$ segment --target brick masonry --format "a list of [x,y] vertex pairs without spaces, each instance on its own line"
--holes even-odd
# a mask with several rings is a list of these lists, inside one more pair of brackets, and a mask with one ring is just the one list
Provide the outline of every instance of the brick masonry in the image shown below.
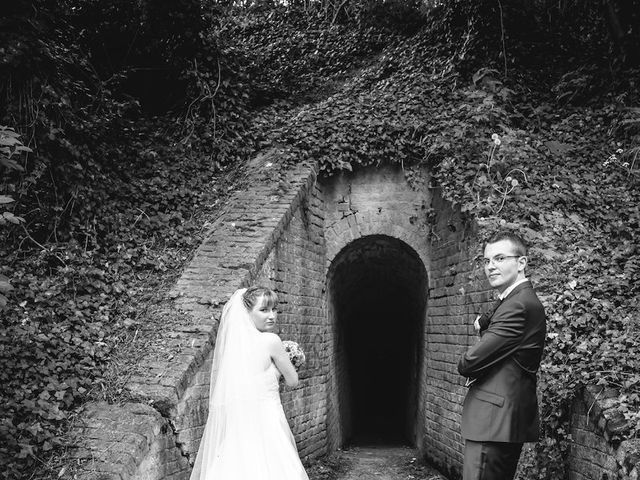
[[125,478],[148,480],[160,478],[173,480],[184,477],[181,473],[188,469],[187,459],[179,453],[170,423],[155,409],[148,405],[137,403],[129,403],[122,405],[110,405],[103,402],[97,402],[86,405],[76,428],[81,434],[79,445],[72,451],[80,470],[76,478],[96,480],[119,480]]
[[428,311],[425,332],[425,360],[421,376],[422,380],[420,422],[423,426],[422,435],[418,440],[418,445],[433,462],[444,472],[454,477],[461,471],[463,450],[463,443],[459,427],[465,393],[464,380],[457,372],[458,357],[477,340],[471,325],[476,315],[484,310],[492,298],[484,281],[484,275],[475,260],[481,252],[481,248],[474,239],[473,232],[466,228],[459,215],[437,197],[434,197],[432,205],[436,215],[433,220],[430,256],[431,260]]
[[[283,395],[283,402],[302,456],[310,459],[326,453],[326,395],[323,390],[327,369],[323,364],[326,360],[322,344],[328,333],[322,322],[326,316],[323,312],[322,289],[324,274],[323,217],[317,189],[315,167],[304,164],[282,171],[277,162],[278,152],[272,151],[254,159],[248,169],[247,188],[234,194],[170,294],[176,305],[177,326],[168,335],[173,354],[171,358],[159,354],[144,358],[138,370],[145,373],[131,378],[126,388],[134,402],[121,405],[88,404],[72,435],[77,439],[71,453],[79,467],[74,469],[75,479],[188,479],[207,415],[211,356],[221,308],[235,289],[257,282],[270,284],[279,290],[283,304],[281,337],[298,339],[311,356],[308,367],[301,374],[302,386]],[[134,425],[126,413],[130,408],[144,408],[144,413]],[[132,429],[147,432],[144,442],[130,434]]]
[[608,411],[607,405],[611,403],[612,398],[618,397],[618,392],[614,390],[604,390],[600,387],[587,387],[574,401],[571,422],[571,430],[572,440],[569,463],[569,480],[591,480],[638,479],[640,471],[640,439],[621,441],[619,437],[620,429],[626,427],[626,421],[618,414]]
[[[414,330],[419,351],[411,366],[410,399],[406,421],[412,439],[423,455],[455,479],[461,470],[463,444],[458,427],[465,388],[456,370],[457,358],[476,339],[470,324],[492,299],[475,259],[481,252],[473,230],[429,186],[428,171],[412,171],[408,181],[402,168],[378,167],[318,180],[314,165],[278,167],[278,151],[270,151],[251,161],[245,188],[234,194],[170,294],[175,301],[176,325],[167,337],[173,356],[151,355],[141,362],[141,375],[131,378],[126,388],[132,400],[121,405],[87,404],[74,432],[78,441],[71,451],[78,468],[73,470],[76,479],[129,480],[188,479],[208,413],[209,375],[213,345],[222,305],[235,289],[258,282],[275,288],[280,297],[280,337],[298,341],[307,353],[307,365],[300,371],[301,386],[282,392],[282,401],[302,459],[307,462],[341,446],[351,433],[353,413],[349,403],[351,384],[346,374],[345,359],[350,347],[342,333],[351,298],[358,295],[362,282],[383,281],[405,295],[411,305],[404,310]],[[603,468],[611,463],[606,448],[596,445],[598,436],[581,424],[579,412],[576,417],[576,447],[573,454],[575,479],[592,478],[579,473],[585,459],[602,458]]]
[[426,213],[429,207],[430,195],[425,182],[411,188],[400,168],[382,167],[378,168],[347,173],[321,181],[324,195],[326,252],[328,287],[328,315],[333,333],[328,348],[332,353],[329,386],[330,415],[328,421],[329,449],[335,449],[352,435],[352,415],[350,401],[351,387],[346,369],[346,342],[340,325],[350,313],[339,313],[349,307],[344,306],[356,292],[364,280],[370,281],[372,277],[386,277],[385,282],[401,285],[408,290],[419,290],[413,296],[424,299],[428,294],[426,287],[426,267],[429,261],[428,225]]
[[324,214],[318,186],[314,184],[293,214],[286,229],[282,233],[256,278],[256,282],[270,286],[278,292],[280,312],[278,318],[281,338],[297,341],[305,352],[308,361],[299,372],[300,386],[294,390],[285,389],[281,395],[284,408],[297,441],[299,454],[304,461],[314,458],[327,452],[326,429],[327,408],[326,391],[329,358],[326,346],[330,333],[326,322],[325,305],[323,300],[324,282]]
[[[462,441],[458,427],[465,388],[456,368],[458,356],[476,339],[471,327],[472,320],[492,300],[481,271],[474,260],[480,252],[472,231],[466,229],[459,215],[447,204],[430,192],[428,171],[413,172],[413,181],[409,182],[400,168],[383,167],[377,169],[342,175],[323,184],[325,195],[327,258],[329,282],[338,283],[332,276],[334,266],[344,260],[341,255],[354,255],[347,248],[357,240],[380,235],[399,240],[411,251],[401,269],[406,272],[411,261],[416,271],[404,279],[406,284],[419,282],[426,305],[421,324],[423,350],[417,378],[417,407],[413,440],[426,457],[454,477],[460,470],[462,459]],[[329,419],[329,437],[331,446],[339,445],[342,438],[351,432],[342,430],[348,426],[350,413],[344,404],[349,386],[341,382],[343,346],[336,337],[330,382],[330,401],[334,417]],[[341,284],[336,293],[331,288],[328,315],[333,317],[335,302],[331,299],[349,286]],[[397,281],[403,277],[393,274],[393,267],[387,267],[386,275]],[[400,252],[395,255],[399,263],[403,256]],[[362,251],[365,245],[361,244],[357,247]]]

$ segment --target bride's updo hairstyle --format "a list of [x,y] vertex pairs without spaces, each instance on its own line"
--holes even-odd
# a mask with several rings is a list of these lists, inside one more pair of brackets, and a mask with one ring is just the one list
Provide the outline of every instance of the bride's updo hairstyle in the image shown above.
[[266,287],[260,286],[251,286],[243,293],[242,298],[243,303],[249,312],[254,308],[261,297],[264,297],[265,307],[272,308],[276,306],[278,302],[277,294],[272,290]]

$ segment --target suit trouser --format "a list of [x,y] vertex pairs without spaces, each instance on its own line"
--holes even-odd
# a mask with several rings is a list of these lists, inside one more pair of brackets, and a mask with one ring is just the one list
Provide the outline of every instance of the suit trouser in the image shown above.
[[523,445],[522,443],[484,442],[480,442],[465,440],[465,446],[463,472],[463,480],[512,480],[514,477]]

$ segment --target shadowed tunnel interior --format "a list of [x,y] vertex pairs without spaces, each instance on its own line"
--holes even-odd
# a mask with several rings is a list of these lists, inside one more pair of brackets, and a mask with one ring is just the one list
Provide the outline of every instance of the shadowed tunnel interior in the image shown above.
[[339,412],[343,444],[401,443],[415,444],[418,382],[427,291],[427,277],[425,267],[416,252],[404,242],[388,236],[374,235],[355,240],[343,249],[332,263],[329,273],[329,299],[335,338],[334,348],[335,370],[337,379]]

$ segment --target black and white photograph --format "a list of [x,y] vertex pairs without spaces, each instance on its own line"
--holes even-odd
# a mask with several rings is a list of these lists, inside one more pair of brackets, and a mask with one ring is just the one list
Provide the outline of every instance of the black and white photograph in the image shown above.
[[637,480],[640,476],[640,0],[15,0],[0,7],[0,480]]

